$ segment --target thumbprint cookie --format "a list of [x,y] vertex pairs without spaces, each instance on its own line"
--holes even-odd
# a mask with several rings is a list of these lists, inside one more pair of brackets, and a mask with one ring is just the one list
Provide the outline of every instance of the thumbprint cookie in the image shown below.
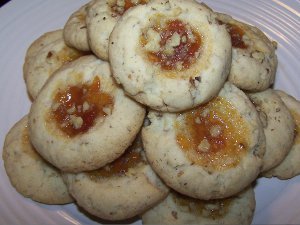
[[193,109],[182,113],[163,113],[155,111],[150,111],[148,117],[150,121],[150,125],[142,127],[142,136],[147,158],[152,167],[165,182],[169,186],[181,193],[192,197],[207,200],[228,197],[239,192],[246,187],[256,179],[261,169],[263,156],[265,149],[265,138],[260,120],[257,111],[246,95],[240,90],[233,85],[227,82],[216,97],[209,102]]
[[28,118],[26,115],[12,127],[6,137],[2,154],[6,171],[11,183],[20,194],[35,201],[47,204],[64,204],[74,202],[68,192],[67,187],[63,181],[60,171],[44,160],[34,149],[29,139],[28,122]]
[[171,192],[165,200],[142,215],[142,220],[143,224],[197,224],[201,225],[210,224],[229,224],[227,225],[237,224],[250,225],[252,221],[256,204],[255,199],[255,195],[252,187],[250,187],[238,194],[225,199],[211,200],[206,201],[185,196],[177,192]]
[[135,216],[145,211],[158,203],[167,196],[169,190],[152,170],[145,157],[140,137],[127,149],[123,155],[111,163],[97,170],[75,174],[67,173],[63,176],[66,181],[69,190],[79,206],[83,208],[88,212],[103,219],[110,220],[124,220]]
[[91,49],[95,55],[104,60],[108,60],[108,55],[109,37],[113,29],[117,22],[124,13],[129,9],[137,5],[142,4],[146,4],[151,0],[98,0],[93,3],[89,9],[86,20],[87,22],[87,27],[90,45]]
[[82,51],[90,51],[90,45],[89,47],[87,28],[86,19],[87,13],[89,6],[95,1],[92,1],[87,4],[84,5],[72,14],[71,15],[65,25],[63,29],[63,36],[66,44],[71,47]]
[[[287,156],[285,158],[279,165],[265,173],[264,176],[269,177],[273,177],[271,176],[277,177],[280,179],[289,179],[300,174],[300,167],[299,163],[300,159],[300,108],[300,102],[296,99],[293,97],[282,91],[276,90],[276,92],[281,98],[285,104],[288,108],[294,120],[295,124],[294,136],[293,141],[293,145]],[[283,131],[286,132],[288,131]]]
[[196,106],[211,99],[218,93],[227,78],[231,61],[231,46],[230,37],[223,25],[219,25],[213,12],[205,6],[192,0],[154,0],[145,5],[139,5],[126,12],[118,21],[110,37],[109,48],[109,58],[114,76],[117,82],[123,86],[127,94],[139,102],[159,111],[179,112]]
[[255,27],[236,20],[228,15],[218,13],[217,16],[219,23],[225,25],[231,37],[232,45],[232,63],[230,73],[228,79],[231,82],[241,89],[255,92],[264,90],[274,83],[277,65],[277,57],[275,53],[277,46],[276,42],[272,41],[259,29]]
[[23,69],[27,90],[31,98],[35,99],[41,89],[51,75],[58,69],[63,65],[76,59],[86,54],[86,53],[77,50],[69,47],[64,42],[62,30],[51,32],[43,35],[35,41],[32,44],[29,48],[25,57],[25,61]]
[[250,99],[255,106],[261,120],[264,129],[264,133],[266,138],[266,149],[265,154],[263,159],[263,163],[262,172],[266,172],[280,163],[286,156],[289,152],[293,144],[295,124],[292,116],[285,104],[273,89],[268,89],[261,92],[253,93],[248,95]]
[[32,104],[29,116],[29,123],[30,137],[33,144],[36,149],[41,155],[55,166],[64,171],[77,172],[88,170],[93,170],[101,167],[119,157],[126,149],[131,144],[143,123],[145,113],[145,109],[137,103],[124,95],[123,90],[115,84],[110,71],[109,64],[98,59],[94,56],[85,56],[63,67],[52,76],[41,91],[36,99]]

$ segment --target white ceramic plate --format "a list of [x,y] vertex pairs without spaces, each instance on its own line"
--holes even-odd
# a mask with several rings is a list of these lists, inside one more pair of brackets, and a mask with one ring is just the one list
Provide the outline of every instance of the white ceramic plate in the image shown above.
[[[42,34],[55,29],[62,28],[70,14],[84,4],[88,0],[13,0],[0,9],[0,92],[0,145],[3,144],[6,133],[22,116],[28,113],[31,104],[27,95],[22,73],[22,68],[26,50],[31,43]],[[275,84],[275,88],[284,90],[300,100],[300,80],[299,76],[300,70],[300,0],[258,0],[254,1],[242,0],[206,0],[205,2],[215,10],[227,13],[241,20],[259,27],[278,43],[277,53],[279,60],[279,65]],[[82,212],[73,204],[62,206],[48,206],[34,202],[19,195],[11,185],[7,177],[1,159],[0,164],[0,224],[94,224],[106,222],[88,216]],[[255,188],[257,204],[253,224],[300,224],[300,176],[286,181],[281,181],[277,179],[258,179]],[[141,221],[130,221],[140,225]]]

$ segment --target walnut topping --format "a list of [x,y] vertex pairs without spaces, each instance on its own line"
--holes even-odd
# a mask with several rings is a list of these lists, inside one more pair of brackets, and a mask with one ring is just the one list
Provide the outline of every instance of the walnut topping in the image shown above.
[[200,150],[200,151],[205,153],[209,151],[210,147],[210,144],[207,139],[203,139],[199,145],[198,146],[198,150]]
[[75,104],[72,104],[72,107],[68,109],[67,108],[67,113],[70,114],[76,113],[74,112],[76,111]]
[[196,124],[200,124],[201,122],[201,121],[199,117],[196,117],[195,122]]
[[212,137],[218,137],[221,133],[222,129],[221,131],[221,126],[217,125],[213,126],[210,128],[210,133]]
[[158,16],[150,19],[150,25],[142,30],[142,34],[140,40],[140,42],[147,56],[149,61],[160,67],[161,69],[166,70],[172,70],[181,71],[189,68],[196,60],[199,56],[201,51],[201,47],[202,41],[201,36],[198,31],[188,24],[178,19],[173,20],[169,20],[163,17]]
[[149,51],[154,52],[159,51],[160,47],[160,44],[159,44],[161,40],[161,38],[158,32],[154,31],[153,29],[149,29],[147,32],[146,37],[147,35],[147,39],[151,40],[144,46],[147,51]]
[[180,36],[176,31],[167,41],[164,49],[164,53],[167,55],[171,55],[174,54],[175,49],[174,48],[180,45]]
[[82,118],[75,115],[70,115],[70,122],[73,126],[75,129],[79,129],[81,128],[83,123],[83,119]]
[[85,112],[89,110],[90,106],[88,102],[86,101],[85,101],[82,106],[83,113],[84,112]]

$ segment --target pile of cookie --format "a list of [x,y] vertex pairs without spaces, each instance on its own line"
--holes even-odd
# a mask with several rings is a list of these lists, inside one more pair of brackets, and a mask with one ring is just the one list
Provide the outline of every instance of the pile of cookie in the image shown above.
[[11,182],[19,193],[36,201],[47,204],[65,204],[74,202],[85,211],[104,220],[118,221],[140,216],[144,224],[250,224],[255,210],[255,198],[252,184],[260,176],[288,179],[299,174],[299,122],[300,102],[285,93],[270,88],[274,81],[277,67],[276,42],[272,41],[259,29],[236,20],[230,16],[215,12],[206,5],[192,0],[93,0],[72,14],[63,29],[46,33],[33,42],[27,51],[23,68],[26,85],[32,104],[29,113],[12,127],[6,137],[3,150],[4,165]]

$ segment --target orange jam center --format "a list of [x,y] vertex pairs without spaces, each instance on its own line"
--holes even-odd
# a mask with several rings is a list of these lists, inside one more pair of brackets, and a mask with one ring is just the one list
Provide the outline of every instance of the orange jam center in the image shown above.
[[[201,42],[201,38],[198,32],[193,29],[182,21],[175,19],[166,22],[163,26],[158,22],[149,28],[158,33],[160,38],[159,43],[153,43],[159,46],[159,49],[150,50],[146,49],[147,55],[149,60],[154,63],[159,65],[164,70],[173,70],[175,69],[181,71],[189,68],[196,60],[200,52]],[[152,38],[147,36],[147,31],[144,31],[141,37],[141,43],[144,48],[151,40]]]
[[294,138],[294,144],[299,144],[300,142],[300,131],[299,127],[300,123],[300,116],[296,111],[292,110],[290,110],[291,113],[293,118],[294,118],[295,123]]
[[49,51],[47,55],[47,59],[51,60],[51,59],[55,57],[58,62],[61,62],[62,65],[67,64],[65,63],[71,62],[79,58],[80,57],[88,54],[87,52],[83,52],[72,48],[67,47],[63,47],[63,49],[58,52],[55,52]]
[[249,140],[248,141],[249,131],[248,126],[237,110],[227,101],[221,97],[217,97],[208,103],[182,115],[182,119],[178,119],[175,123],[177,143],[186,154],[189,159],[195,163],[206,168],[210,171],[215,170],[219,171],[225,169],[234,167],[238,165],[243,155],[247,152]]
[[248,47],[244,42],[243,40],[243,36],[245,33],[241,28],[235,25],[231,24],[226,24],[227,31],[228,31],[231,37],[232,46],[236,48],[245,49]]
[[145,163],[140,151],[137,151],[138,145],[135,143],[127,149],[125,153],[117,159],[111,163],[97,170],[96,170],[89,172],[89,175],[91,179],[95,180],[102,177],[121,176],[125,174],[130,168],[134,168],[136,166],[141,163]]
[[120,1],[116,0],[114,4],[112,6],[111,4],[111,9],[114,14],[113,16],[121,16],[129,9],[135,6],[140,5],[147,4],[149,0],[140,0],[136,1],[130,0],[124,0]]
[[104,117],[111,113],[113,106],[114,101],[112,97],[107,93],[100,91],[101,86],[99,77],[97,75],[91,84],[85,84],[78,86],[68,86],[66,90],[60,91],[55,95],[54,99],[54,103],[52,105],[52,116],[55,120],[58,126],[63,132],[72,137],[80,133],[83,133],[87,131],[94,125],[96,118],[100,117]]
[[224,217],[227,213],[230,205],[232,201],[230,198],[214,200],[210,200],[206,201],[204,200],[196,199],[183,195],[174,192],[174,194],[173,198],[174,202],[182,208],[182,210],[187,212],[201,216],[208,218],[214,219],[218,219]]

